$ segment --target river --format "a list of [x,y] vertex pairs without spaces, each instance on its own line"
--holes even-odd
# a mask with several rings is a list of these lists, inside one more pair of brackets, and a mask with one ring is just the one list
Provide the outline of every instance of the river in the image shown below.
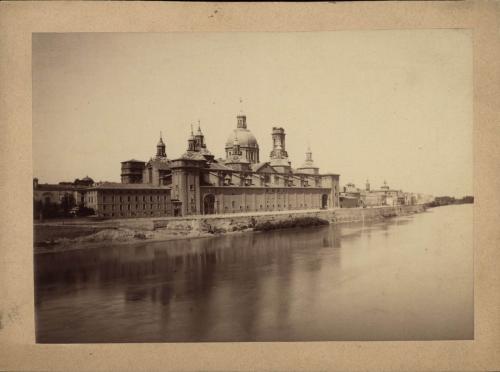
[[122,245],[35,255],[35,302],[37,343],[133,342],[260,341],[393,340],[444,340],[473,338],[473,282],[472,205],[454,205],[431,209],[424,213],[389,219],[380,222],[332,225],[323,227],[228,235],[210,238]]

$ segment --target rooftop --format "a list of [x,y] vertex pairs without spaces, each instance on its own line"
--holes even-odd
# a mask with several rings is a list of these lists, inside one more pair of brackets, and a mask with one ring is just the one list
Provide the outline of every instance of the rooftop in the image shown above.
[[145,161],[138,160],[134,159],[129,159],[131,160],[122,161],[121,163],[133,162],[138,163],[145,163]]
[[160,186],[149,184],[144,184],[140,183],[134,184],[127,184],[112,182],[105,182],[100,184],[99,184],[92,187],[89,189],[124,189],[139,190],[143,190],[160,189],[164,190],[166,189],[170,189],[170,186]]

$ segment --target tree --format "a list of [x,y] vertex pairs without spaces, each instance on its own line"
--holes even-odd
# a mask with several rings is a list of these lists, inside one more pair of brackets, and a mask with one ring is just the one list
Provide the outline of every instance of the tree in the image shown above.
[[64,214],[68,214],[68,213],[72,208],[76,206],[76,202],[74,197],[72,194],[66,193],[61,200],[61,210],[62,208]]

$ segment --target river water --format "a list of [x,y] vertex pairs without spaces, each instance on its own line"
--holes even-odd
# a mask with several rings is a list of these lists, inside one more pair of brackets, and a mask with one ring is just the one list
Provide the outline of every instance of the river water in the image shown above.
[[104,246],[100,248],[35,255],[35,295],[37,342],[48,343],[117,342],[144,342],[366,340],[418,340],[473,339],[473,280],[472,205],[456,205],[431,209],[424,213],[390,219],[380,222],[333,225],[315,228],[229,235],[211,238],[162,242],[146,242],[138,245]]

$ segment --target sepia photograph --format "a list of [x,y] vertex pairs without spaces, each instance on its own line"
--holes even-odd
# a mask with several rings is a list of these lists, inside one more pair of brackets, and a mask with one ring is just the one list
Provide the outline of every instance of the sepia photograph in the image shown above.
[[298,32],[34,32],[32,36],[33,271],[36,342],[41,344],[202,342],[474,340],[473,167],[473,59],[471,30],[443,28]]

